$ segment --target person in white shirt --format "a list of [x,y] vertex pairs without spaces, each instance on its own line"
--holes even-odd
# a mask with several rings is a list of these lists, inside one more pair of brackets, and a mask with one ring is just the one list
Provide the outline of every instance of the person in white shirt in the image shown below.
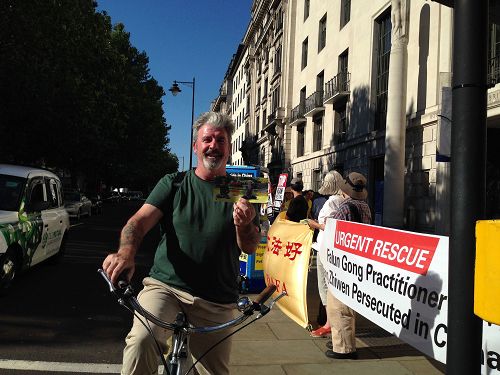
[[[340,205],[345,200],[339,187],[339,183],[344,179],[339,172],[332,170],[326,174],[322,185],[318,192],[323,195],[330,195],[330,196],[321,209],[318,216],[318,220],[308,219],[308,223],[310,228],[319,230],[317,240],[312,246],[314,250],[319,251],[321,247],[321,243],[323,239],[326,222],[327,219],[333,217]],[[318,289],[321,301],[323,305],[326,309],[327,299],[327,277],[325,269],[321,263],[319,253],[317,259],[317,269]],[[323,326],[311,332],[311,336],[316,337],[325,337],[331,335],[331,328],[328,319]]]

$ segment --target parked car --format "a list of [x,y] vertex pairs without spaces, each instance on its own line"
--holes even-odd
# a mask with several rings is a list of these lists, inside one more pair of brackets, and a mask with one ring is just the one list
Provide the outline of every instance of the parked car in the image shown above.
[[129,194],[129,200],[140,201],[138,200],[143,200],[143,195],[142,191],[129,191],[128,196]]
[[92,202],[86,196],[79,192],[76,191],[64,192],[64,205],[70,217],[74,217],[78,220],[85,215],[90,217],[92,214]]
[[102,212],[103,205],[103,201],[100,194],[88,194],[88,196],[92,204],[92,213],[95,214],[101,214]]
[[111,191],[106,193],[103,201],[107,203],[117,203],[121,202],[122,198],[121,194],[120,193],[115,191]]
[[0,289],[7,287],[18,273],[50,257],[59,258],[64,252],[67,236],[70,226],[68,214],[63,205],[60,179],[52,172],[42,169],[4,164],[0,164]]

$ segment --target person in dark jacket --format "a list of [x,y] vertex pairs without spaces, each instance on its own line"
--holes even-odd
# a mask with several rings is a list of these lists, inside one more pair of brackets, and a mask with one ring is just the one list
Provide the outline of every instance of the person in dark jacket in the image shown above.
[[298,222],[302,220],[307,218],[308,209],[308,205],[307,201],[302,194],[303,186],[303,181],[297,178],[293,178],[291,182],[290,187],[294,196],[290,203],[286,212],[286,218],[291,221]]

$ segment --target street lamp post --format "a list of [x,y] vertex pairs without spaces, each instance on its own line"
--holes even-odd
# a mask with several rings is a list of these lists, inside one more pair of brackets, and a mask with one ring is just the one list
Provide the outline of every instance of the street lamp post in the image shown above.
[[184,171],[184,158],[185,160],[184,156],[180,156],[181,159],[182,157],[182,171]]
[[192,160],[193,138],[193,133],[194,115],[195,93],[195,79],[194,76],[192,81],[178,81],[174,80],[172,87],[168,90],[175,96],[182,91],[177,84],[183,84],[187,86],[192,88],[192,106],[191,117],[190,136],[190,149],[189,170],[193,169],[192,168]]

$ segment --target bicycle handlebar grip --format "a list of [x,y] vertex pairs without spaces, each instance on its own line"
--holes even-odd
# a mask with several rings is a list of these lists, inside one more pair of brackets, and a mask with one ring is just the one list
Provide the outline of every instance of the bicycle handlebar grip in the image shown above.
[[272,284],[268,286],[255,298],[254,303],[261,304],[265,303],[277,289],[276,286],[277,285]]

